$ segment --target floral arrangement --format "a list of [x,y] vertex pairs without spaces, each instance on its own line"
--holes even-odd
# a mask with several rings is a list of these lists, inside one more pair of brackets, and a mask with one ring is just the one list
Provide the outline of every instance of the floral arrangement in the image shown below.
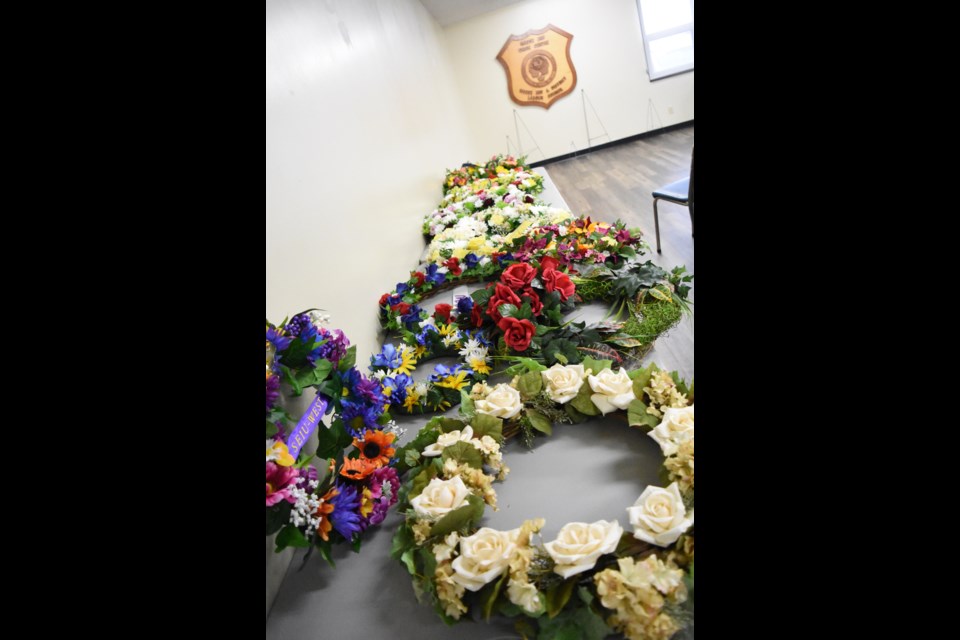
[[[453,624],[465,616],[488,619],[494,613],[517,618],[516,627],[520,634],[542,640],[570,637],[601,638],[618,631],[632,640],[665,640],[683,627],[690,614],[694,575],[694,390],[676,375],[660,370],[656,365],[634,370],[614,369],[612,361],[587,358],[581,364],[544,367],[530,360],[519,360],[514,380],[491,387],[477,382],[461,406],[461,419],[434,417],[400,453],[399,469],[408,473],[401,489],[399,509],[406,519],[394,537],[392,553],[410,572],[418,598],[431,604],[446,623]],[[664,487],[647,487],[626,511],[632,532],[625,532],[618,520],[564,524],[555,540],[537,541],[535,537],[545,523],[540,517],[527,520],[518,528],[503,532],[479,525],[487,504],[496,509],[496,493],[491,484],[508,476],[500,448],[504,438],[514,433],[529,441],[535,432],[550,435],[553,423],[576,423],[600,414],[624,415],[629,426],[643,430],[660,445],[666,459],[660,471]]]
[[[691,276],[680,266],[669,272],[641,257],[648,248],[639,231],[618,221],[612,224],[574,216],[568,211],[522,201],[509,189],[518,188],[514,171],[523,171],[501,156],[493,156],[482,177],[477,166],[468,167],[474,179],[448,189],[441,209],[428,216],[424,232],[435,234],[425,252],[426,262],[380,299],[380,321],[385,330],[397,332],[403,344],[389,345],[370,369],[384,384],[384,393],[395,393],[394,402],[408,412],[440,411],[459,402],[459,392],[490,374],[492,358],[523,356],[545,364],[576,364],[588,355],[611,358],[620,366],[634,364],[651,348],[654,340],[672,327],[689,308],[687,298]],[[488,286],[445,308],[442,323],[418,305],[424,298],[457,284],[494,280]],[[588,326],[583,323],[563,323],[563,316],[580,303],[601,300],[611,304],[612,320]],[[414,383],[410,375],[417,363],[441,355],[460,355],[464,359],[452,369],[436,370],[427,382]],[[497,178],[502,200],[479,203],[478,194],[489,198]],[[484,347],[482,358],[467,344],[471,339]],[[401,369],[387,362],[401,355],[406,363]],[[443,328],[433,339],[423,332]],[[444,340],[442,348],[424,342]]]
[[526,157],[515,158],[511,155],[496,154],[484,164],[464,163],[461,168],[447,171],[443,185],[445,195],[452,188],[466,185],[479,178],[486,177],[492,179],[496,178],[499,174],[513,170],[517,171],[530,172],[530,167],[526,161]]
[[462,186],[455,186],[446,191],[438,207],[424,218],[422,229],[424,235],[433,236],[465,217],[475,217],[482,214],[486,218],[502,214],[503,218],[516,217],[508,211],[520,205],[542,204],[534,197],[543,191],[543,179],[541,175],[520,169],[506,169],[499,167],[496,174],[486,178],[480,178]]
[[[398,479],[394,443],[399,433],[386,410],[388,403],[377,382],[363,376],[355,367],[355,348],[340,330],[328,330],[321,325],[328,319],[308,310],[279,325],[266,325],[266,535],[276,534],[276,552],[288,547],[316,547],[332,566],[331,544],[348,542],[359,552],[362,532],[383,522],[389,507],[397,502]],[[289,383],[296,397],[307,387],[316,389],[317,397],[299,422],[278,404],[281,379]],[[316,429],[317,452],[309,456],[303,447]],[[326,413],[333,418],[329,428],[319,422]],[[310,463],[315,458],[323,463],[315,466]]]

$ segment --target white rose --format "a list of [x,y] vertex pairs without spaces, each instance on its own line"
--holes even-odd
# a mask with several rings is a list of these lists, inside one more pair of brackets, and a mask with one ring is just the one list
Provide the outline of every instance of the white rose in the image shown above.
[[581,523],[567,523],[560,531],[557,539],[544,545],[547,551],[556,563],[554,571],[564,578],[586,571],[594,567],[598,558],[602,555],[614,552],[623,533],[623,529],[616,520],[611,522],[601,520],[591,524]]
[[444,449],[455,444],[460,441],[470,441],[473,437],[473,432],[472,427],[468,425],[462,431],[458,430],[454,430],[440,435],[435,443],[430,444],[423,450],[422,455],[426,457],[433,457],[441,455]]
[[419,516],[433,519],[440,517],[462,506],[470,493],[460,476],[457,476],[450,480],[432,479],[419,495],[410,500],[411,505]]
[[548,369],[540,373],[546,388],[547,395],[554,401],[562,404],[568,402],[576,396],[584,381],[586,374],[582,364],[568,365],[564,366],[557,363]]
[[452,561],[452,566],[454,570],[453,581],[471,591],[477,591],[507,570],[510,558],[516,550],[516,532],[501,532],[484,526],[473,535],[460,539],[460,555]]
[[537,613],[543,606],[538,590],[535,585],[528,583],[521,584],[511,581],[507,590],[508,599],[513,603],[521,607],[531,613]]
[[626,409],[635,398],[632,381],[625,370],[621,369],[616,373],[611,369],[604,369],[596,375],[588,376],[590,386],[595,393],[591,395],[591,400],[604,415],[618,409]]
[[520,394],[518,390],[506,383],[502,383],[495,386],[487,396],[483,399],[475,401],[475,408],[477,412],[505,419],[511,418],[517,415],[523,406]]
[[694,522],[694,514],[692,510],[686,518],[686,510],[681,497],[677,482],[673,482],[666,488],[648,486],[632,507],[626,508],[631,523],[634,527],[634,537],[638,539],[657,546],[665,547],[676,541]]
[[662,422],[647,434],[660,445],[665,456],[671,456],[677,453],[679,449],[679,445],[694,438],[694,405],[688,407],[680,408],[669,408],[664,411]]

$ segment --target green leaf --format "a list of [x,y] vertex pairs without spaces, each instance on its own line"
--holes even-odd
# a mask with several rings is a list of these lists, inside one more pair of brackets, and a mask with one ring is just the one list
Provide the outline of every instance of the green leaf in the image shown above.
[[654,415],[647,413],[647,406],[642,400],[634,399],[628,407],[628,422],[630,426],[639,426],[646,427],[647,432],[648,431],[660,424],[660,420]]
[[281,551],[287,547],[309,547],[310,543],[299,529],[291,524],[287,524],[277,535],[276,542],[276,551]]
[[569,403],[563,405],[565,411],[570,418],[574,424],[580,423],[586,421],[589,417],[578,411]]
[[662,291],[657,287],[653,287],[646,292],[651,296],[659,300],[672,303],[673,300],[672,296]]
[[445,463],[448,459],[452,459],[461,464],[465,464],[481,470],[483,465],[482,456],[479,450],[471,444],[465,441],[461,441],[444,448],[441,458]]
[[416,475],[411,485],[410,496],[414,497],[420,494],[426,486],[436,475],[436,468],[432,465],[424,467],[422,471]]
[[494,605],[504,583],[510,573],[506,569],[499,579],[485,585],[478,593],[478,601],[484,620],[489,621],[491,615],[493,611]]
[[497,309],[501,316],[506,317],[517,317],[519,311],[518,307],[512,304],[507,303],[500,305]]
[[648,386],[653,372],[647,368],[636,370],[627,375],[633,379],[633,391],[636,398],[641,399],[644,397],[644,387]]
[[405,463],[410,467],[416,466],[421,456],[420,452],[414,449],[410,449],[405,452],[404,459]]
[[546,416],[532,409],[527,409],[526,414],[532,427],[537,430],[548,435],[552,435],[552,423]]
[[268,439],[275,435],[278,431],[278,427],[272,422],[268,420],[266,423],[266,438]]
[[687,396],[689,391],[686,384],[680,377],[677,371],[671,372],[671,376],[675,383],[679,391],[684,395]]
[[602,413],[593,403],[590,397],[593,392],[588,382],[585,382],[581,387],[577,395],[569,403],[575,409],[582,414],[589,416],[596,416]]
[[404,524],[397,531],[392,540],[390,554],[392,558],[399,559],[403,552],[416,546],[413,534],[408,525]]
[[361,548],[362,540],[361,536],[358,533],[354,539],[351,545],[351,547],[354,553],[359,553]]
[[476,413],[473,399],[469,395],[468,391],[465,388],[460,390],[460,405],[459,414],[463,420],[467,420],[472,419]]
[[295,397],[299,397],[302,393],[302,389],[295,376],[293,371],[284,364],[280,364],[282,380],[291,386],[292,390],[292,395]]
[[582,357],[574,342],[564,338],[559,338],[550,341],[543,347],[542,352],[545,362],[551,365],[558,362],[561,364],[576,364],[581,362]]
[[688,398],[691,404],[695,403],[694,402],[694,381],[692,380],[690,384],[688,396]]
[[266,510],[266,535],[271,535],[280,530],[283,525],[289,521],[289,516],[293,506],[288,502],[284,500]]
[[356,344],[348,348],[343,358],[338,362],[338,371],[345,373],[356,364]]
[[346,445],[342,445],[342,434],[346,433],[341,420],[338,417],[333,423],[330,428],[326,428],[322,423],[318,425],[316,431],[318,442],[316,454],[318,458],[339,458],[343,451]]
[[470,494],[467,498],[468,503],[442,517],[432,526],[430,534],[432,536],[446,535],[454,531],[464,530],[477,522],[482,518],[484,511],[484,503],[482,499],[474,494]]
[[408,572],[412,575],[416,575],[416,570],[414,562],[414,555],[416,550],[414,548],[410,548],[403,552],[400,557],[401,562],[407,567]]
[[330,542],[323,540],[320,536],[316,536],[316,541],[315,545],[324,559],[332,568],[336,566],[331,554],[332,546]]
[[453,418],[442,417],[437,422],[437,423],[443,433],[448,433],[455,430],[462,431],[467,424],[465,421]]
[[485,435],[490,436],[499,443],[503,441],[502,431],[503,421],[502,419],[487,414],[477,413],[472,420],[471,424],[476,438],[480,438]]
[[591,369],[593,375],[597,375],[601,371],[605,369],[611,369],[613,360],[597,360],[588,356],[583,359],[583,362],[582,362],[584,369]]
[[524,400],[529,400],[535,397],[541,390],[543,386],[542,378],[540,372],[530,372],[520,376],[518,382],[517,386]]
[[547,590],[546,595],[546,610],[549,618],[555,618],[566,605],[573,593],[578,581],[576,577],[571,577],[556,585]]
[[604,342],[625,348],[635,348],[643,346],[643,342],[637,339],[630,337],[619,337],[609,338]]

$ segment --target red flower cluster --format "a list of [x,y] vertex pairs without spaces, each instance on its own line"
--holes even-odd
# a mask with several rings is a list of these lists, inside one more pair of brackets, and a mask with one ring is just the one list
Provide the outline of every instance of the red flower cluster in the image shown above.
[[[529,347],[536,330],[536,325],[528,319],[520,319],[513,317],[504,317],[499,310],[504,305],[509,304],[519,308],[527,301],[534,317],[539,317],[543,311],[543,304],[539,295],[532,285],[534,279],[537,275],[538,269],[529,263],[515,263],[504,270],[500,277],[500,282],[489,285],[495,287],[494,295],[490,297],[486,307],[486,315],[490,317],[504,334],[504,340],[511,349],[518,352],[524,351]],[[547,292],[558,291],[561,300],[565,301],[574,294],[575,286],[567,275],[557,270],[560,263],[556,258],[545,257],[540,261],[541,279]],[[479,312],[479,307],[474,307],[471,319],[476,326],[482,325],[482,316]]]

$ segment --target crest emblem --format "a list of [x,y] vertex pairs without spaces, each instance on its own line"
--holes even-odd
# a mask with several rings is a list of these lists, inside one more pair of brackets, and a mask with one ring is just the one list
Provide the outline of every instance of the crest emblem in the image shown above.
[[572,92],[577,83],[576,72],[569,53],[573,35],[552,25],[548,25],[542,29],[529,31],[519,36],[510,36],[497,56],[497,60],[502,64],[507,75],[509,93],[512,100],[518,104],[528,106],[539,106],[547,109],[557,100]]

